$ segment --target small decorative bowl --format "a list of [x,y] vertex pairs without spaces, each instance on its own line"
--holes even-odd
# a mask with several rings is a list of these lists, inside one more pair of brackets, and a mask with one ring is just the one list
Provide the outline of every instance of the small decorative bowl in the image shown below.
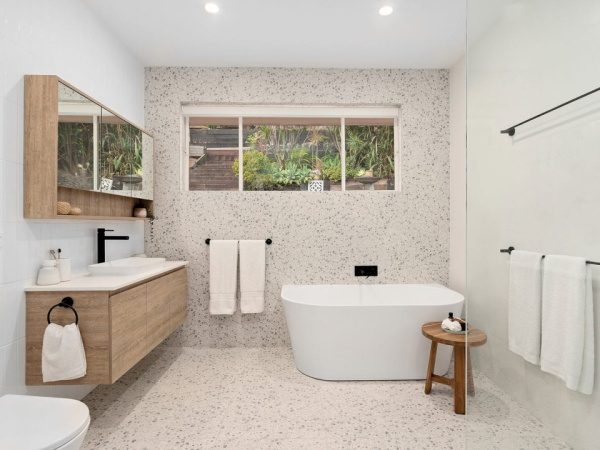
[[145,208],[135,208],[134,211],[133,216],[139,218],[146,218],[147,216],[147,209]]

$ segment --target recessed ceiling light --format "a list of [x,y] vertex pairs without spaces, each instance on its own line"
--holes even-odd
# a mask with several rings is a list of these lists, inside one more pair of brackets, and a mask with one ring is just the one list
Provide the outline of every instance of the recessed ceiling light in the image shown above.
[[205,10],[209,13],[213,14],[217,14],[219,11],[219,6],[215,3],[210,2],[205,4]]
[[379,15],[383,16],[387,16],[391,14],[393,11],[393,7],[388,5],[384,6],[379,9]]

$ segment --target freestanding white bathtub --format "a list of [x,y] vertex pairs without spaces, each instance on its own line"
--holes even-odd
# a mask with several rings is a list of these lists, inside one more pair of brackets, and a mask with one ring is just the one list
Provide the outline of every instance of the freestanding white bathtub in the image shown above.
[[[462,313],[464,296],[441,285],[426,285],[408,284],[380,285],[284,285],[281,293],[296,366],[302,373],[315,378],[326,380],[394,380],[425,379],[431,342],[422,335],[421,328],[424,323],[443,320],[451,311],[458,317]],[[448,371],[451,358],[451,347],[441,345],[437,350],[436,373],[443,374]]]

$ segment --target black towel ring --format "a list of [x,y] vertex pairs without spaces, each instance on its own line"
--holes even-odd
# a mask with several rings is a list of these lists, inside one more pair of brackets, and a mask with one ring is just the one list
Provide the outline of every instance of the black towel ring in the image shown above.
[[49,325],[51,323],[50,316],[51,313],[54,308],[59,307],[68,308],[72,310],[74,312],[76,321],[75,322],[76,326],[78,323],[78,315],[76,311],[72,306],[74,302],[72,298],[70,297],[66,297],[61,300],[61,302],[51,307],[47,315],[47,321]]

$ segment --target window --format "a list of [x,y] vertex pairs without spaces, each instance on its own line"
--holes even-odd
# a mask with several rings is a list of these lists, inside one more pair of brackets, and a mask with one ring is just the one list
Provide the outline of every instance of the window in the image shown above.
[[295,107],[277,106],[225,106],[183,105],[184,149],[184,186],[193,191],[307,191],[316,192],[339,191],[395,191],[399,185],[399,109],[395,107],[348,107],[310,106]]

